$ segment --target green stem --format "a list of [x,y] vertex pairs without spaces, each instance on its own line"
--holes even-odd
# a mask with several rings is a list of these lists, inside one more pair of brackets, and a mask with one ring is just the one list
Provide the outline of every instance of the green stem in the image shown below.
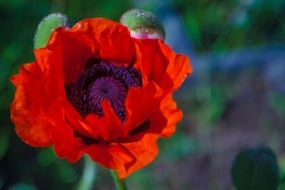
[[127,190],[127,187],[124,180],[120,180],[116,172],[112,170],[110,170],[112,176],[115,183],[116,187],[117,190]]
[[92,160],[86,155],[84,157],[84,166],[82,176],[79,183],[77,190],[91,190],[95,180],[96,176],[96,166]]

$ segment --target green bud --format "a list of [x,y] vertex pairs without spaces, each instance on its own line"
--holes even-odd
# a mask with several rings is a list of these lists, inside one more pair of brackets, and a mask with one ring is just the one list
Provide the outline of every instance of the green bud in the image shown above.
[[150,12],[138,9],[132,9],[123,14],[120,20],[121,23],[129,28],[131,32],[131,36],[135,38],[144,39],[156,39],[158,38],[164,40],[165,36],[165,32],[163,27],[156,15]]
[[248,149],[241,152],[237,155],[232,165],[231,174],[233,182],[237,190],[277,190],[279,182],[279,171],[276,157],[274,153],[270,148],[264,147],[253,149]]
[[66,26],[67,18],[66,16],[60,13],[52,13],[42,19],[42,20],[38,26],[34,37],[34,47],[35,49],[40,48],[42,48],[46,46],[51,36],[52,32],[56,29],[60,27]]

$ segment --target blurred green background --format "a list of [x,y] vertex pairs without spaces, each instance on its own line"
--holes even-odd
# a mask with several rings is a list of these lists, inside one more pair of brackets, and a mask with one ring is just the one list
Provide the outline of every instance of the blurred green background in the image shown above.
[[[184,118],[177,128],[177,133],[169,139],[159,141],[160,153],[155,162],[129,177],[127,183],[130,189],[143,190],[169,190],[234,190],[230,177],[230,168],[235,155],[244,148],[255,147],[261,145],[268,145],[276,152],[279,163],[281,183],[279,189],[285,189],[285,35],[285,0],[146,0],[69,0],[0,0],[0,119],[0,189],[19,190],[56,190],[75,189],[79,182],[84,164],[83,160],[73,165],[57,158],[50,148],[38,149],[25,145],[15,134],[12,123],[9,118],[9,106],[13,98],[14,88],[10,83],[8,77],[17,72],[18,67],[22,64],[33,60],[32,45],[34,32],[38,23],[43,17],[52,12],[61,12],[68,16],[70,26],[85,17],[105,17],[116,21],[128,9],[136,7],[152,11],[158,15],[166,29],[166,40],[176,51],[190,56],[194,69],[193,74],[176,94],[176,100],[184,112]],[[94,189],[102,190],[115,189],[111,177],[107,171],[99,166],[94,184]]]

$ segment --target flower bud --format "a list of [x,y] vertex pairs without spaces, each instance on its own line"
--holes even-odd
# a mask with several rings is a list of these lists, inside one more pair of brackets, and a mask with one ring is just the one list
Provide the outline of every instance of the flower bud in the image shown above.
[[142,39],[159,39],[164,40],[165,38],[165,32],[163,27],[156,15],[150,12],[138,9],[131,9],[122,15],[120,22],[124,25],[128,27],[130,31],[133,38]]
[[44,18],[42,20],[38,26],[34,37],[34,47],[35,49],[40,48],[42,48],[46,46],[51,35],[54,30],[60,27],[66,26],[67,18],[66,16],[60,13],[54,13],[50,14]]
[[231,174],[233,182],[237,190],[277,190],[279,182],[279,171],[276,157],[274,153],[270,148],[264,147],[260,147],[255,149],[248,149],[240,152],[236,157],[232,165]]

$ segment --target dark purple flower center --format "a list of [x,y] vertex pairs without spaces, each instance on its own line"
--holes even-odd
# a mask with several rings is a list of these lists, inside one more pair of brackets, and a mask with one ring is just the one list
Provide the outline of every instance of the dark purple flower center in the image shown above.
[[109,101],[114,111],[122,122],[124,122],[126,116],[125,105],[125,101],[129,87],[138,87],[142,86],[141,78],[141,74],[136,69],[132,67],[117,66],[95,58],[91,58],[86,65],[85,72],[81,73],[76,83],[72,84],[66,84],[66,88],[67,96],[72,104],[78,111],[83,117],[90,113],[94,113],[100,116],[104,115],[103,109],[101,104],[103,100]]

